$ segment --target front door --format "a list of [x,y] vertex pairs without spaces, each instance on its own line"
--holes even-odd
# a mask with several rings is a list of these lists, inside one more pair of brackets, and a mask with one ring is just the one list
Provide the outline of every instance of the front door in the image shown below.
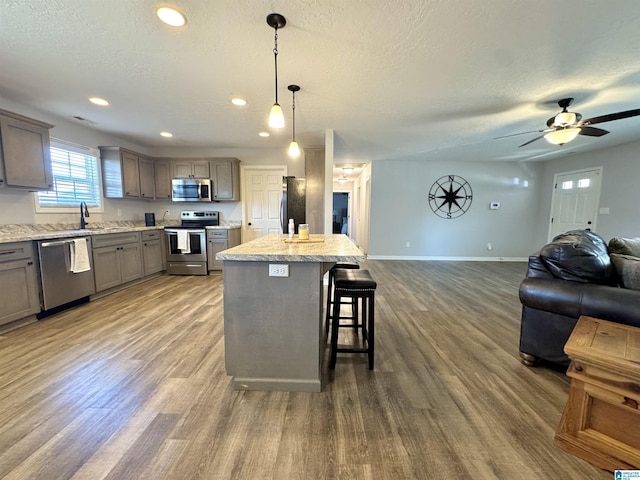
[[597,167],[592,169],[556,174],[554,181],[554,191],[549,232],[549,241],[558,234],[566,232],[570,230],[583,229],[595,231],[598,212],[602,171],[602,167]]
[[285,166],[266,167],[254,166],[248,166],[243,169],[244,205],[244,218],[242,232],[242,242],[244,243],[271,233],[281,233],[280,216],[280,204],[282,196],[282,179],[287,171]]

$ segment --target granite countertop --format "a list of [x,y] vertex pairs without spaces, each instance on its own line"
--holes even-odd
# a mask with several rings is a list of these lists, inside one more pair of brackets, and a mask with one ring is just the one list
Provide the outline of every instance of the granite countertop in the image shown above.
[[[73,225],[65,224],[32,224],[0,225],[0,243],[7,243],[25,241],[44,240],[58,238],[69,238],[81,236],[90,236],[108,234],[158,230],[162,230],[166,227],[170,227],[179,225],[179,223],[166,222],[152,226],[146,226],[140,222],[130,221],[112,222],[90,224],[86,229],[73,228]],[[207,228],[220,229],[231,229],[240,228],[240,224],[236,223],[225,223],[221,225]]]
[[277,261],[300,262],[360,262],[365,260],[365,255],[346,235],[340,234],[331,235],[319,234],[310,234],[310,240],[325,240],[311,243],[285,243],[286,236],[279,234],[271,234],[223,251],[216,254],[217,260],[252,261]]

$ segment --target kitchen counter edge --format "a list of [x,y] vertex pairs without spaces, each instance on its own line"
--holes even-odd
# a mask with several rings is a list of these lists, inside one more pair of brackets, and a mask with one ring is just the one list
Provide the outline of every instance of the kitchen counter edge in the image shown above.
[[[8,232],[0,233],[0,244],[27,241],[34,241],[61,238],[70,238],[84,236],[90,236],[121,233],[137,232],[159,230],[178,226],[179,224],[174,225],[138,226],[124,226],[102,227],[95,229],[90,228],[84,229],[52,230],[24,232]],[[205,228],[218,229],[233,229],[240,228],[240,225],[231,224],[233,225],[222,225]]]
[[327,235],[317,234],[311,235],[312,239],[323,237],[325,241],[320,243],[285,243],[282,235],[272,234],[215,254],[218,260],[229,261],[276,261],[299,262],[361,262],[366,260],[366,255],[345,235]]

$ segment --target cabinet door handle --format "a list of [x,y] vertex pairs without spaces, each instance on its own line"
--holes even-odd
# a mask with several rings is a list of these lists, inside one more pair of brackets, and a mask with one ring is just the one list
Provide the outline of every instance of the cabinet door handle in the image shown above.
[[15,250],[11,251],[6,251],[0,252],[0,255],[11,255],[17,253],[17,251]]
[[29,266],[33,265],[33,263],[34,262],[30,261],[26,264]]

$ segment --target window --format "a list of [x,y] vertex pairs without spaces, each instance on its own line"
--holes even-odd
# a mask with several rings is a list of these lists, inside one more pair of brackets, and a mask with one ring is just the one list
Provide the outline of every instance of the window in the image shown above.
[[590,178],[584,178],[586,179],[582,179],[578,180],[578,188],[588,188],[590,185]]
[[97,155],[93,149],[52,139],[50,148],[51,156],[54,188],[50,191],[37,192],[37,210],[42,213],[55,208],[57,212],[62,209],[77,208],[81,202],[86,202],[89,207],[101,207],[100,186]]
[[569,189],[573,189],[573,181],[563,181],[562,184],[562,189],[565,190]]

